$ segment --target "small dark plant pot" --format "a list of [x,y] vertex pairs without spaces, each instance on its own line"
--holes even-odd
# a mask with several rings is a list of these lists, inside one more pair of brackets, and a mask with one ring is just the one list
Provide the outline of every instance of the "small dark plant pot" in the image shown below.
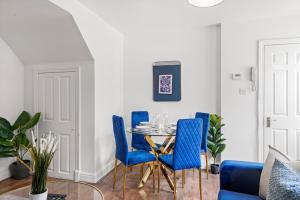
[[219,164],[211,164],[211,173],[214,174],[219,174]]
[[[12,178],[16,179],[17,180],[21,180],[27,178],[30,174],[30,172],[28,168],[26,167],[21,163],[16,161],[17,162],[13,162],[10,166],[11,167],[9,167]],[[30,166],[30,160],[24,160],[25,163],[29,166]]]

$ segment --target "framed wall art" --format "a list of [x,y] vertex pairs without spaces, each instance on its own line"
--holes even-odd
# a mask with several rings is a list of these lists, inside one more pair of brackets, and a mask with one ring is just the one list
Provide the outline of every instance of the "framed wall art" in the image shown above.
[[155,62],[153,65],[153,100],[156,101],[180,101],[181,99],[181,63],[178,61],[163,61],[161,62]]

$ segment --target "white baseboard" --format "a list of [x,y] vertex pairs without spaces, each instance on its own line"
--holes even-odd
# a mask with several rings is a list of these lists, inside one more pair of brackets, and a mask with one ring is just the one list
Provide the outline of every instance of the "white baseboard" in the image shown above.
[[81,172],[79,174],[79,180],[82,181],[90,183],[96,183],[97,181],[95,177],[95,174],[91,173]]
[[80,182],[81,181],[92,183],[96,183],[97,182],[102,178],[108,174],[112,169],[113,171],[114,165],[114,160],[110,162],[100,170],[93,174],[94,173],[79,172],[78,174]]
[[[112,170],[113,170],[114,166],[114,160],[113,160],[110,162],[100,170],[95,173],[78,172],[79,180],[82,181],[91,183],[95,183],[99,181],[99,180],[105,176]],[[202,164],[201,168],[204,169],[206,168],[205,161],[205,160],[204,156],[201,156]]]
[[97,182],[102,178],[108,174],[108,173],[114,169],[114,160],[113,160],[107,164],[103,169],[97,172],[95,177],[97,181],[95,182]]

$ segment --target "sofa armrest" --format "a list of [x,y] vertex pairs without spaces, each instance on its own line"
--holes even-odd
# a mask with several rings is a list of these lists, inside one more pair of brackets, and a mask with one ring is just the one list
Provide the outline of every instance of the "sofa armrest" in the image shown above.
[[259,193],[259,185],[261,173],[263,168],[263,164],[261,163],[249,162],[238,161],[234,161],[226,160],[228,161],[223,161],[220,167],[220,189],[222,190],[226,190],[243,193],[254,195],[258,195]]

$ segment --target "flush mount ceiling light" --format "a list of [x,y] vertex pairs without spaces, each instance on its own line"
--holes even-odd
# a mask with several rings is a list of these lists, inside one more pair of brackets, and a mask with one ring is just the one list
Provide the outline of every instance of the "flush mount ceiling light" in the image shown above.
[[222,0],[188,0],[190,4],[198,7],[209,7],[214,6],[224,1]]

